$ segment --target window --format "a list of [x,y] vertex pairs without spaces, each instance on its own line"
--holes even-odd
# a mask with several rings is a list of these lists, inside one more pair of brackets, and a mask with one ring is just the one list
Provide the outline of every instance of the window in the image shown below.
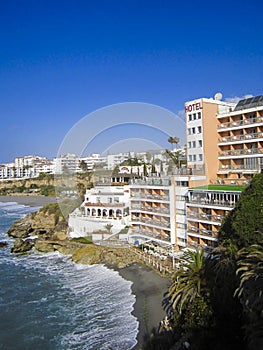
[[188,119],[190,121],[192,121],[192,116],[193,115],[189,114]]
[[201,133],[202,131],[202,127],[200,126],[198,126],[198,133]]
[[191,128],[188,128],[188,135],[191,135]]
[[199,140],[198,143],[199,147],[202,147],[202,140]]
[[191,163],[192,160],[192,155],[188,155],[190,156],[188,158]]
[[193,161],[196,161],[196,155],[193,155]]
[[191,148],[191,142],[188,142],[188,148]]
[[196,148],[196,141],[193,141],[192,143],[192,147],[195,148]]
[[201,154],[199,154],[199,161],[202,161],[203,159],[203,155]]
[[198,112],[198,119],[201,119],[201,112]]
[[195,134],[195,127],[193,127],[192,130],[192,134]]
[[196,120],[196,113],[194,113],[193,116],[193,120]]

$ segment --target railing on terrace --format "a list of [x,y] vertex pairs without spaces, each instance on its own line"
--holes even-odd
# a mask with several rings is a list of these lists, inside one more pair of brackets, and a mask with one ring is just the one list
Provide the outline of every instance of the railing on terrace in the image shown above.
[[226,156],[232,156],[247,155],[258,154],[262,154],[263,152],[263,148],[252,148],[250,149],[246,149],[230,150],[224,151],[219,153],[219,157]]
[[197,219],[199,220],[210,221],[220,222],[226,217],[222,215],[202,214],[194,212],[187,212],[187,217],[190,219]]
[[148,199],[153,200],[169,201],[169,196],[167,195],[162,195],[150,194],[140,193],[132,192],[131,197],[132,198]]
[[230,136],[219,138],[219,143],[223,143],[239,141],[244,141],[256,139],[263,138],[263,134],[262,132],[258,132],[256,133],[242,134],[231,136]]
[[219,168],[219,171],[222,171],[227,170],[225,171],[232,170],[236,170],[245,172],[246,171],[251,171],[260,172],[263,166],[263,165],[255,165],[251,166],[239,165],[227,165],[222,164]]
[[229,207],[231,208],[235,206],[235,202],[234,201],[215,199],[210,199],[210,200],[206,198],[202,197],[194,197],[192,198],[187,200],[187,203],[202,204],[202,205],[217,206]]
[[230,122],[223,123],[219,124],[218,129],[234,127],[236,127],[244,125],[248,125],[252,124],[259,123],[263,122],[263,116],[259,116],[259,117],[250,118],[242,120]]
[[160,234],[154,233],[150,231],[143,229],[137,230],[139,229],[133,229],[131,234],[137,235],[141,235],[145,236],[149,238],[153,238],[167,242],[170,242],[170,238],[167,234],[167,236]]
[[140,222],[147,225],[157,226],[163,228],[161,227],[169,228],[170,226],[170,222],[156,219],[149,219],[144,217],[142,218],[134,217],[133,216],[132,221],[136,222]]
[[210,181],[211,185],[228,185],[245,186],[249,184],[250,182],[250,180],[248,179],[237,179],[229,178],[226,178],[222,179],[213,179]]
[[155,186],[169,186],[171,185],[171,181],[170,179],[158,178],[145,178],[143,179],[133,179],[130,181],[130,185],[138,185]]
[[132,203],[131,208],[131,210],[138,210],[148,212],[152,212],[156,214],[169,214],[170,212],[170,210],[165,208],[156,208],[148,206],[144,206],[134,205]]
[[199,229],[193,226],[189,226],[187,229],[187,233],[189,234],[193,233],[198,234],[202,236],[203,235],[207,237],[209,237],[216,238],[217,236],[217,232],[215,232],[211,230],[203,229]]

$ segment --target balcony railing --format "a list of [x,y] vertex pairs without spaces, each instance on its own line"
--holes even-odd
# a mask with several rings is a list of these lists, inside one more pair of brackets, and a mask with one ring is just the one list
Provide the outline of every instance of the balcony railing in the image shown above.
[[160,240],[167,241],[165,242],[170,242],[170,237],[167,235],[155,233],[151,231],[143,229],[144,228],[134,228],[136,229],[132,229],[132,233],[135,234],[140,234],[150,238],[154,238]]
[[238,156],[247,155],[258,154],[262,154],[263,152],[263,148],[251,148],[249,149],[244,149],[230,150],[224,151],[219,153],[219,157],[228,156]]
[[187,202],[190,203],[198,204],[202,204],[202,206],[208,205],[209,206],[218,206],[229,207],[231,208],[235,206],[235,202],[233,201],[216,199],[212,199],[210,200],[206,198],[198,197],[193,197],[193,198],[188,200]]
[[261,132],[258,132],[256,133],[241,134],[237,135],[223,137],[219,139],[219,143],[224,143],[240,141],[247,141],[256,139],[263,138],[263,133]]
[[171,222],[157,219],[151,219],[143,217],[134,217],[136,216],[132,217],[132,221],[136,222],[140,222],[147,225],[156,226],[162,228],[170,228],[170,223]]
[[169,195],[153,194],[147,193],[142,193],[132,192],[131,197],[133,198],[137,198],[149,200],[154,200],[169,201]]
[[170,186],[171,184],[171,183],[170,179],[156,178],[146,178],[144,179],[132,179],[130,182],[131,185],[138,185],[155,186]]
[[263,122],[263,116],[258,116],[260,117],[255,117],[242,120],[239,120],[231,122],[222,123],[217,127],[220,129],[224,128],[237,127],[239,126],[252,124],[259,123]]
[[232,171],[247,172],[251,171],[252,172],[257,172],[261,171],[262,167],[263,166],[258,164],[249,166],[247,165],[226,165],[222,164],[219,168],[219,172],[222,171]]
[[206,214],[202,213],[202,214],[194,212],[188,212],[187,215],[188,218],[196,219],[204,221],[212,221],[217,222],[217,223],[222,221],[225,217],[226,216],[218,215]]
[[194,233],[196,234],[203,235],[207,237],[213,237],[213,238],[217,237],[217,232],[211,231],[213,230],[201,229],[197,228],[193,226],[189,226],[187,230],[188,234]]

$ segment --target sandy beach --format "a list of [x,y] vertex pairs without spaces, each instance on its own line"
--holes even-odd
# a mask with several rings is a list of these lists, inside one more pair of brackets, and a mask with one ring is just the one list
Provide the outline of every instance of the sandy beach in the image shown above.
[[144,265],[137,263],[135,263],[123,269],[118,270],[119,274],[125,279],[133,282],[132,289],[133,293],[136,297],[133,314],[139,320],[139,332],[137,336],[138,344],[133,348],[137,350],[141,349],[144,342],[151,333],[153,328],[158,329],[159,322],[165,317],[165,313],[161,305],[164,293],[165,293],[170,285],[169,280],[160,276],[160,275],[150,268]]
[[57,201],[55,197],[50,197],[34,195],[10,195],[8,196],[0,196],[0,202],[6,203],[7,202],[16,202],[16,203],[34,207],[44,206],[45,205],[57,202]]

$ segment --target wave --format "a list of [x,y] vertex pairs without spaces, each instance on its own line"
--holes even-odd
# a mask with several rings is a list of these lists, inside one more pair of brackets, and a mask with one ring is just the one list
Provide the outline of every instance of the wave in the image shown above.
[[[138,330],[138,321],[132,314],[135,298],[131,289],[132,283],[123,279],[117,272],[109,269],[102,265],[86,265],[76,264],[67,257],[57,252],[45,254],[34,252],[27,256],[21,256],[11,255],[5,247],[0,259],[1,271],[2,271],[0,301],[1,314],[0,329],[0,348],[11,349],[16,349],[18,338],[20,347],[30,349],[36,348],[40,350],[44,349],[69,350],[90,350],[94,349],[107,350],[127,350],[135,347]],[[16,204],[4,203],[7,210],[2,217],[7,217],[9,213],[15,212],[17,216],[27,213],[27,207],[22,208]],[[4,209],[0,203],[0,210]],[[13,334],[17,334],[14,340]]]

